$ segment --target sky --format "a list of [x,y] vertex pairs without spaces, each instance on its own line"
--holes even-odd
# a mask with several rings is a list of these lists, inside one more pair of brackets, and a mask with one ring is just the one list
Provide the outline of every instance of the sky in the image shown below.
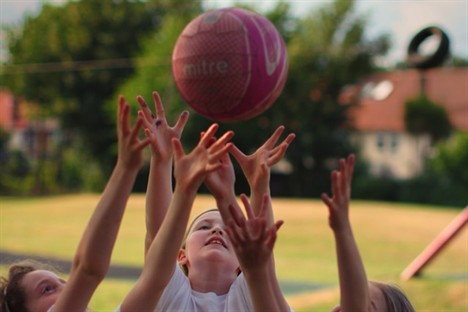
[[[357,11],[364,14],[368,14],[370,22],[367,35],[371,38],[375,38],[379,34],[386,33],[391,36],[392,48],[386,58],[386,62],[391,63],[404,60],[406,56],[406,49],[411,39],[418,31],[427,26],[434,25],[441,27],[447,34],[450,40],[450,46],[452,54],[468,59],[468,0],[357,0]],[[33,14],[37,12],[44,1],[61,3],[65,0],[0,0],[0,24],[20,22],[25,13]],[[290,0],[294,14],[300,15],[317,8],[332,0]],[[276,0],[243,0],[238,2],[255,3],[260,10],[267,10],[275,5]],[[205,0],[207,8],[231,7],[234,0]]]

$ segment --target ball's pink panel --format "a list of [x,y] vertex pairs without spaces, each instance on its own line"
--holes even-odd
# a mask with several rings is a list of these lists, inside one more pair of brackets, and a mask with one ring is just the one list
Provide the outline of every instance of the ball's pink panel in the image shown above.
[[230,8],[211,11],[202,14],[189,23],[178,38],[172,56],[172,70],[176,85],[183,98],[194,110],[208,118],[218,121],[236,121],[245,120],[256,116],[269,108],[282,91],[287,75],[287,57],[284,42],[279,33],[271,23],[265,17],[242,9]]

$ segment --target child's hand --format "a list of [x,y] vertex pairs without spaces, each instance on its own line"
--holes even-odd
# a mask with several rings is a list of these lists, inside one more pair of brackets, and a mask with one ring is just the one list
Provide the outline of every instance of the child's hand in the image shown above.
[[220,159],[226,154],[231,144],[227,142],[235,135],[232,131],[228,131],[218,139],[213,142],[214,135],[218,128],[218,124],[212,124],[202,136],[197,146],[188,154],[184,154],[183,148],[179,139],[175,138],[172,139],[172,143],[174,152],[174,174],[176,181],[176,187],[180,186],[187,189],[198,188],[203,181],[207,173],[211,172],[219,168],[221,165]]
[[124,97],[120,95],[119,100],[117,125],[118,143],[118,158],[117,165],[129,170],[137,170],[141,167],[143,160],[143,149],[150,143],[149,139],[141,140],[138,137],[138,133],[142,126],[143,121],[139,117],[133,129],[130,127],[129,114],[130,108]]
[[340,159],[340,167],[339,171],[334,170],[331,174],[332,186],[332,199],[325,192],[321,196],[322,200],[327,206],[329,210],[329,225],[334,231],[350,227],[349,216],[349,203],[351,192],[351,188],[352,176],[354,168],[355,158],[354,154],[350,154],[347,159]]
[[228,153],[220,157],[220,166],[214,171],[208,173],[205,178],[204,183],[205,185],[215,198],[220,199],[226,198],[232,195],[235,197],[234,193],[235,175],[234,168]]
[[251,206],[247,197],[243,194],[241,199],[245,207],[248,219],[243,216],[242,212],[231,205],[229,208],[232,218],[226,230],[236,253],[241,267],[244,271],[261,270],[266,268],[267,263],[271,258],[278,231],[284,221],[278,221],[269,228],[267,228],[266,212],[267,208],[270,204],[270,199],[268,195],[264,195],[262,205],[259,216],[254,216]]
[[284,126],[279,126],[268,140],[251,155],[246,155],[233,144],[230,152],[239,164],[250,186],[251,190],[255,191],[258,190],[262,193],[268,189],[270,174],[270,168],[282,159],[289,145],[295,137],[295,134],[289,134],[278,146],[276,143],[284,130]]
[[174,138],[180,138],[188,119],[189,114],[188,111],[183,111],[176,123],[173,127],[170,127],[167,122],[163,105],[159,95],[157,92],[153,92],[153,97],[155,105],[156,116],[154,116],[144,99],[140,96],[136,98],[141,107],[139,114],[144,123],[145,131],[145,135],[150,139],[152,155],[158,160],[170,160],[172,157],[172,147],[171,140]]

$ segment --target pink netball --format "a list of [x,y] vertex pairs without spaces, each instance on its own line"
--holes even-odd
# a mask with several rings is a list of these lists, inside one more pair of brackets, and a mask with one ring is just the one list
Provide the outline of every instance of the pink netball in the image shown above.
[[238,8],[225,8],[206,12],[198,16],[186,26],[176,41],[172,56],[172,72],[177,88],[185,102],[197,112],[205,117],[218,122],[236,122],[250,119],[259,115],[269,108],[281,93],[286,80],[288,67],[287,54],[284,41],[281,35],[270,21],[263,16],[253,12]]

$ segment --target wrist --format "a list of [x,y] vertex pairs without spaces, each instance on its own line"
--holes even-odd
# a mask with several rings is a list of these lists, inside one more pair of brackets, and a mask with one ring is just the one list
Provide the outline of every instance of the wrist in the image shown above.
[[172,165],[172,156],[171,156],[167,158],[158,157],[153,154],[150,159],[150,162],[152,166],[165,166]]
[[118,161],[114,168],[112,172],[112,175],[118,175],[127,178],[136,178],[136,174],[137,175],[140,168],[140,166],[129,166],[123,163]]
[[260,265],[262,266],[254,267],[244,268],[243,267],[242,272],[247,280],[254,280],[263,279],[268,276],[268,274],[267,265]]
[[234,192],[234,190],[224,193],[216,194],[214,194],[215,200],[219,208],[220,205],[221,206],[232,204],[232,203],[237,201],[236,196]]

